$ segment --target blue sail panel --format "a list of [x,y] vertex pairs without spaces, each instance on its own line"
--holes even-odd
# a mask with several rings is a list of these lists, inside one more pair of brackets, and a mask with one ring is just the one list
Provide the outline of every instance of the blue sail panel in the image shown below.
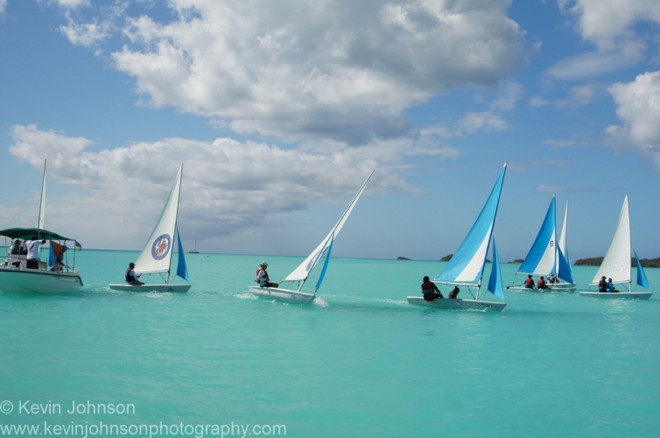
[[327,247],[324,264],[318,280],[315,286],[315,293],[317,292],[321,285],[325,277],[326,272],[331,258],[331,253],[334,241],[334,238],[332,238],[329,245]]
[[497,297],[502,300],[504,300],[503,284],[498,255],[494,239],[493,241],[493,259],[490,277],[487,290],[492,293]]
[[572,268],[567,258],[564,254],[560,247],[558,250],[558,256],[559,268],[557,276],[561,279],[569,283],[574,284]]
[[187,267],[186,263],[183,249],[179,233],[177,228],[178,252],[178,256],[177,275],[183,279],[188,280],[189,278]]
[[650,289],[650,285],[647,278],[644,270],[642,266],[639,258],[637,255],[636,251],[633,250],[634,256],[635,256],[637,271],[637,284],[647,289]]
[[556,204],[555,197],[553,196],[542,225],[533,244],[519,269],[519,272],[540,275],[548,275],[556,273],[556,265],[555,261],[556,247]]
[[477,278],[481,278],[490,240],[496,218],[506,167],[505,163],[487,201],[474,224],[461,244],[444,269],[435,279],[436,281],[457,282],[461,281],[474,282]]

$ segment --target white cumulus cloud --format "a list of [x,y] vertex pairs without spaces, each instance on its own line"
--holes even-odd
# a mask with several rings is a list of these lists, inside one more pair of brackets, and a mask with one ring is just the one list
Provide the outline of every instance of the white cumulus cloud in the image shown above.
[[409,106],[422,104],[439,93],[472,84],[492,86],[522,65],[526,55],[521,28],[506,15],[509,1],[475,2],[426,1],[418,0],[381,2],[340,0],[335,2],[239,0],[171,0],[169,14],[128,14],[128,9],[122,11],[121,20],[111,15],[112,25],[102,26],[102,15],[68,23],[70,41],[98,41],[106,36],[106,29],[114,29],[121,42],[119,47],[108,44],[105,48],[117,69],[134,78],[142,101],[155,106],[171,106],[180,111],[201,115],[229,127],[239,134],[257,134],[280,140],[299,141],[313,137],[353,144],[368,144],[377,139],[391,139],[407,135],[411,128],[405,114]]
[[651,157],[654,161],[656,168],[660,171],[660,70],[639,75],[631,83],[618,83],[611,86],[609,90],[617,105],[617,114],[622,123],[621,125],[612,125],[607,128],[607,133],[619,146],[632,148],[642,154]]

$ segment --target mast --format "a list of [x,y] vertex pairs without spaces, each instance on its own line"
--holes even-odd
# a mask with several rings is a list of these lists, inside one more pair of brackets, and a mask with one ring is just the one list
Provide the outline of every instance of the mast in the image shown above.
[[39,210],[37,228],[40,229],[45,229],[45,209],[46,187],[46,171],[47,159],[44,159],[44,164],[42,180],[41,194]]
[[[171,239],[174,239],[174,234],[176,234],[178,239],[178,230],[177,226],[178,218],[178,214],[180,199],[181,188],[181,184],[183,173],[183,163],[182,163],[179,170],[179,174],[177,180],[178,189],[176,197],[176,204],[174,218],[174,232]],[[172,242],[172,250],[171,248],[172,253],[170,256],[169,265],[167,273],[167,283],[170,284],[170,279],[172,263],[174,247],[174,242]],[[178,253],[178,257],[182,256]]]

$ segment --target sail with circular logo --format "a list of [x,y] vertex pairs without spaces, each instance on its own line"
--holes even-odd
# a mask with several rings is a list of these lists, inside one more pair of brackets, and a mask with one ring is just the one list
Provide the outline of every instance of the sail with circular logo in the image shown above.
[[187,268],[179,234],[177,227],[177,222],[181,185],[183,164],[181,165],[165,205],[157,222],[144,248],[135,263],[135,271],[137,275],[148,274],[164,274],[165,284],[154,284],[148,283],[138,286],[128,284],[116,285],[110,285],[111,289],[145,291],[185,292],[190,288],[190,284],[176,284],[171,282],[171,265],[173,253],[174,237],[176,235],[178,247],[178,265],[176,274],[184,279],[188,280]]

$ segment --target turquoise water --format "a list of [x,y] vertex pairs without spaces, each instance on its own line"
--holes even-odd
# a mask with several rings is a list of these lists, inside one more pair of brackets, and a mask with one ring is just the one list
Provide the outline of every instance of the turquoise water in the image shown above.
[[[437,311],[407,305],[405,295],[417,294],[422,275],[436,275],[444,265],[440,262],[333,259],[317,305],[290,305],[253,298],[247,291],[261,256],[189,254],[187,258],[193,287],[188,294],[139,294],[110,291],[106,284],[122,280],[124,266],[138,253],[84,250],[77,257],[86,286],[76,296],[0,295],[0,426],[30,425],[67,427],[70,436],[98,436],[170,436],[286,436],[290,437],[587,436],[660,436],[660,316],[659,294],[646,301],[597,300],[568,293],[544,294],[505,292],[508,307],[501,313]],[[272,279],[280,279],[302,259],[294,257],[268,257]],[[593,267],[575,267],[578,282],[585,285],[596,271]],[[647,269],[650,283],[660,289],[660,269]],[[505,284],[509,284],[518,265],[502,265]],[[4,436],[37,436],[5,429]],[[67,412],[74,402],[83,407],[72,413]],[[122,426],[126,429],[107,432],[109,425]]]

